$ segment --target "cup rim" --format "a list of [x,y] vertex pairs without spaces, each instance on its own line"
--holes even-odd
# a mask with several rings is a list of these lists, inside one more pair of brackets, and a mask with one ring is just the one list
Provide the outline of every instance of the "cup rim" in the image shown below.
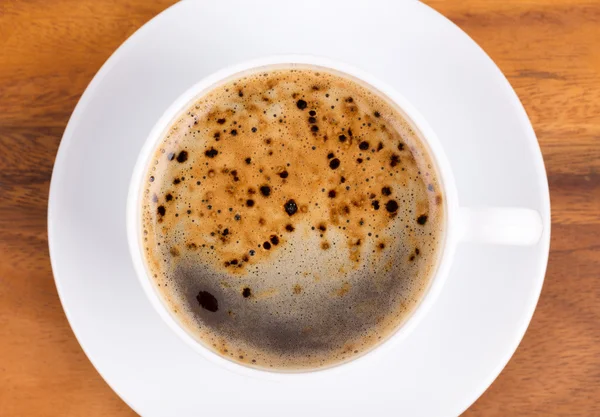
[[[128,245],[136,275],[148,299],[163,321],[190,347],[214,364],[242,375],[275,380],[318,377],[361,366],[368,366],[369,362],[383,357],[410,334],[434,304],[447,278],[457,243],[457,216],[458,206],[456,186],[450,165],[436,134],[416,108],[402,95],[389,85],[357,67],[325,57],[300,54],[282,54],[247,60],[221,69],[203,78],[178,96],[167,108],[148,134],[140,151],[131,178],[127,197],[126,220]],[[207,91],[225,80],[265,68],[289,65],[307,65],[337,72],[363,83],[388,99],[411,126],[428,151],[438,170],[439,180],[444,191],[445,207],[445,232],[440,257],[436,268],[420,301],[391,334],[359,356],[327,367],[294,371],[278,371],[242,365],[214,352],[197,340],[184,329],[171,314],[152,282],[144,260],[141,242],[139,200],[141,196],[143,179],[147,166],[159,139],[172,122],[189,104]]]

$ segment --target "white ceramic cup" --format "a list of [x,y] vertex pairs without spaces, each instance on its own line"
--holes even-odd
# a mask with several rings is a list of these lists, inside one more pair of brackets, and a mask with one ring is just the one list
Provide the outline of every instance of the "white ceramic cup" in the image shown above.
[[[250,61],[225,68],[204,78],[191,87],[170,105],[151,131],[141,150],[132,175],[127,202],[127,229],[129,246],[135,270],[142,286],[152,305],[171,329],[193,349],[220,366],[245,375],[275,379],[316,377],[326,372],[335,372],[355,366],[368,366],[368,361],[385,358],[386,354],[405,338],[410,331],[416,326],[435,301],[447,277],[457,244],[462,241],[474,241],[486,244],[531,245],[538,241],[542,232],[542,219],[538,212],[527,208],[505,207],[460,207],[451,167],[435,134],[421,115],[404,97],[388,85],[357,68],[325,58],[305,55],[278,55]],[[248,367],[234,362],[210,350],[185,330],[173,316],[153,283],[144,259],[141,229],[141,200],[145,176],[149,163],[160,140],[171,125],[196,99],[223,82],[263,69],[289,67],[295,65],[319,67],[350,78],[388,98],[409,123],[428,149],[437,167],[445,198],[446,220],[446,229],[438,267],[420,302],[407,319],[385,340],[362,355],[334,367],[303,372],[272,372]]]

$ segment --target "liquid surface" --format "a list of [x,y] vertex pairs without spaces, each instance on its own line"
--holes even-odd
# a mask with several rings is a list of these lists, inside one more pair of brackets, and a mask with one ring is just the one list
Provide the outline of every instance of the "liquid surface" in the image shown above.
[[198,99],[173,122],[156,149],[146,174],[142,208],[144,250],[147,267],[165,303],[189,333],[209,348],[230,359],[251,366],[273,370],[303,370],[334,365],[360,355],[387,338],[408,317],[420,299],[436,268],[444,230],[444,200],[433,162],[411,128],[387,100],[349,78],[313,68],[295,67],[250,74],[217,86]]

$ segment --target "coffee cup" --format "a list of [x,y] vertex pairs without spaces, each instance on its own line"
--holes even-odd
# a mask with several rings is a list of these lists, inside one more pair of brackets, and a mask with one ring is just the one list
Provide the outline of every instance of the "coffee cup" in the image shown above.
[[[190,88],[170,105],[151,131],[141,150],[131,178],[127,207],[127,227],[129,246],[135,270],[143,289],[154,308],[169,327],[193,349],[217,365],[245,375],[279,379],[305,377],[316,377],[326,372],[336,372],[356,366],[368,366],[368,361],[384,358],[387,353],[404,340],[419,323],[434,303],[447,278],[457,245],[461,242],[477,242],[483,244],[522,245],[534,245],[542,234],[542,222],[539,213],[528,208],[510,207],[464,207],[460,205],[451,166],[435,133],[421,114],[403,96],[388,85],[359,69],[327,58],[301,55],[281,55],[252,60],[226,68],[206,77]],[[147,168],[158,143],[175,118],[195,100],[223,80],[239,77],[247,73],[286,67],[292,65],[304,65],[339,73],[360,83],[386,97],[408,123],[436,165],[444,199],[445,230],[435,271],[418,304],[400,326],[386,338],[361,355],[350,359],[335,366],[297,372],[279,372],[245,366],[232,361],[210,349],[191,335],[174,316],[152,281],[144,256],[141,228],[140,207]]]

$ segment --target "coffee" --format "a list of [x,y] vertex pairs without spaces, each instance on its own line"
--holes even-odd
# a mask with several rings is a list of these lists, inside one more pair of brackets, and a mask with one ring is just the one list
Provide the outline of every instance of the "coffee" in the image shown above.
[[223,82],[195,99],[172,123],[157,146],[146,173],[141,212],[146,267],[165,304],[187,332],[210,349],[234,361],[259,368],[274,370],[306,370],[330,366],[359,356],[390,336],[409,316],[422,297],[436,269],[445,232],[445,203],[434,163],[425,146],[392,103],[373,89],[344,75],[320,68],[297,65],[249,73]]

